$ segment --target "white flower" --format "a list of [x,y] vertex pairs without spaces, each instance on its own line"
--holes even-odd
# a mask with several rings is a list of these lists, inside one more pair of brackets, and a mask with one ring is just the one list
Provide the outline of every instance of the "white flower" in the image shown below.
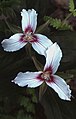
[[71,89],[70,91],[69,87],[64,80],[60,77],[56,75],[54,75],[57,70],[60,63],[61,57],[62,57],[62,53],[60,47],[56,44],[58,43],[54,43],[51,47],[48,48],[46,52],[47,56],[46,59],[46,63],[44,67],[44,70],[43,71],[35,72],[26,72],[24,73],[20,72],[17,76],[12,82],[15,82],[13,83],[17,84],[22,87],[26,86],[31,88],[35,88],[35,87],[39,86],[44,82],[49,86],[55,90],[58,94],[60,98],[66,100],[70,100],[71,96]]
[[32,46],[39,54],[44,55],[45,55],[45,51],[49,46],[53,44],[51,40],[50,40],[45,36],[40,34],[36,34],[34,33],[36,29],[37,23],[37,14],[35,10],[34,9],[26,11],[24,8],[21,13],[22,19],[22,27],[23,33],[17,33],[12,36],[8,39],[4,39],[1,43],[2,43],[2,47],[3,47],[5,51],[7,51],[11,52],[16,51],[20,49],[25,46],[28,42],[32,44]]

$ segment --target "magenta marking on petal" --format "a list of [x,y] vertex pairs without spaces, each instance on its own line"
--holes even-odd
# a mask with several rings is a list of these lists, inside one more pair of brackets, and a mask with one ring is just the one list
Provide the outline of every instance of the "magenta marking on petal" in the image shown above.
[[26,28],[25,29],[24,33],[31,32],[33,33],[33,30],[30,25]]
[[26,35],[22,35],[20,39],[21,42],[23,42],[23,37]]
[[38,42],[38,40],[37,36],[33,35],[32,36],[32,40],[30,41],[31,43],[34,42]]
[[28,42],[22,38],[26,37],[24,36],[26,35],[22,35],[19,41],[21,42],[25,42],[23,43]]
[[44,73],[40,73],[42,74],[39,74],[36,78],[41,81],[45,81],[43,80],[45,79],[40,76]]
[[39,74],[36,78],[41,81],[44,81],[50,83],[54,82],[54,77],[51,75],[49,80],[47,80],[43,78],[42,77],[43,73]]
[[36,78],[41,81],[44,81],[50,83],[55,82],[54,79],[54,78],[50,73],[50,78],[48,80],[43,78],[43,73],[46,73],[44,72],[40,74],[39,74]]
[[52,72],[52,67],[50,66],[46,68],[44,72],[48,71],[51,72],[52,75],[53,70]]
[[54,82],[54,77],[51,75],[49,80],[46,80],[46,82],[50,83]]

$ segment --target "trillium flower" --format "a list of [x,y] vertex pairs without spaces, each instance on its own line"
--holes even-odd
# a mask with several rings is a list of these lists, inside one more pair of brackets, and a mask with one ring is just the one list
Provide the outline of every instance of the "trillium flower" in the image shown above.
[[13,80],[11,81],[14,82],[16,84],[17,84],[22,87],[26,86],[32,88],[38,87],[39,86],[44,82],[53,89],[56,91],[54,92],[57,92],[60,98],[66,100],[70,100],[71,96],[71,90],[69,89],[69,85],[67,85],[65,81],[60,77],[56,75],[54,75],[56,72],[60,63],[61,57],[62,57],[62,53],[60,47],[56,44],[58,43],[54,43],[51,47],[48,48],[46,52],[47,56],[46,59],[46,63],[44,67],[43,71],[35,72],[29,72],[21,73],[23,72],[18,73],[17,77]]
[[36,51],[40,54],[43,55],[45,55],[45,49],[46,49],[51,45],[53,44],[51,40],[46,37],[45,35],[37,34],[34,33],[36,29],[37,23],[37,14],[35,10],[34,9],[30,10],[30,8],[27,12],[24,8],[21,13],[22,19],[22,27],[23,33],[17,33],[12,36],[8,39],[4,39],[2,42],[2,47],[3,47],[5,51],[7,51],[11,52],[16,51],[20,49],[25,46],[28,42],[32,44],[32,46],[35,50]]

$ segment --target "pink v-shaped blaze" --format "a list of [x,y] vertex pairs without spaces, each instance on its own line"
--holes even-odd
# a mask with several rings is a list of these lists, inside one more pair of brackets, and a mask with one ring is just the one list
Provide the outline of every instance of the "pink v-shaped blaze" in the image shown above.
[[[24,33],[21,37],[19,41],[22,42],[26,42],[24,43],[28,42],[32,43],[33,42],[38,42],[38,39],[36,35],[34,35],[33,30],[29,24],[26,29],[25,27]],[[30,40],[29,38],[30,36]]]
[[[50,83],[54,82],[54,79],[52,75],[50,73],[50,78],[48,80],[43,78],[43,76],[42,78],[43,73],[40,74],[35,78],[41,81],[42,81]],[[44,72],[45,75],[46,72]]]
[[[31,39],[29,41],[29,36],[30,38],[29,34],[27,39],[26,34],[23,34],[20,39],[19,41],[25,43],[29,42],[30,43],[38,42],[38,40],[37,36],[32,33],[31,34]],[[25,39],[25,37],[26,37],[26,38]]]
[[36,77],[38,80],[50,83],[54,82],[54,78],[52,74],[53,74],[52,67],[50,65],[49,67],[45,67],[47,68],[40,74]]
[[25,35],[28,31],[29,32],[33,33],[33,30],[29,24],[27,28],[25,28],[24,33]]

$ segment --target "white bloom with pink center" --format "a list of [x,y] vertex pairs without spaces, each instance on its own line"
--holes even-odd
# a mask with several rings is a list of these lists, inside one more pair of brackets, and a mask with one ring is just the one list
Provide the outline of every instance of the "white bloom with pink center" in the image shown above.
[[36,29],[37,23],[37,14],[35,10],[34,9],[30,10],[30,8],[27,12],[24,8],[21,13],[22,19],[22,27],[23,33],[17,33],[12,36],[8,39],[4,39],[1,43],[3,48],[4,48],[5,51],[7,51],[11,52],[16,51],[24,47],[28,42],[32,44],[32,46],[35,50],[36,51],[40,54],[45,56],[45,51],[49,46],[53,44],[51,40],[46,37],[45,35],[37,34],[34,33]]
[[61,99],[66,100],[72,100],[70,99],[71,97],[71,91],[69,87],[69,85],[67,85],[65,81],[60,77],[56,75],[54,75],[56,72],[59,66],[62,55],[62,53],[60,47],[56,44],[58,43],[54,43],[51,47],[48,48],[46,52],[47,56],[46,59],[46,63],[44,67],[44,70],[43,71],[35,72],[29,72],[21,73],[23,72],[18,73],[17,77],[13,80],[11,81],[14,82],[16,84],[17,84],[22,87],[26,86],[31,88],[35,88],[35,87],[39,86],[44,82],[49,86],[55,90],[58,94]]

